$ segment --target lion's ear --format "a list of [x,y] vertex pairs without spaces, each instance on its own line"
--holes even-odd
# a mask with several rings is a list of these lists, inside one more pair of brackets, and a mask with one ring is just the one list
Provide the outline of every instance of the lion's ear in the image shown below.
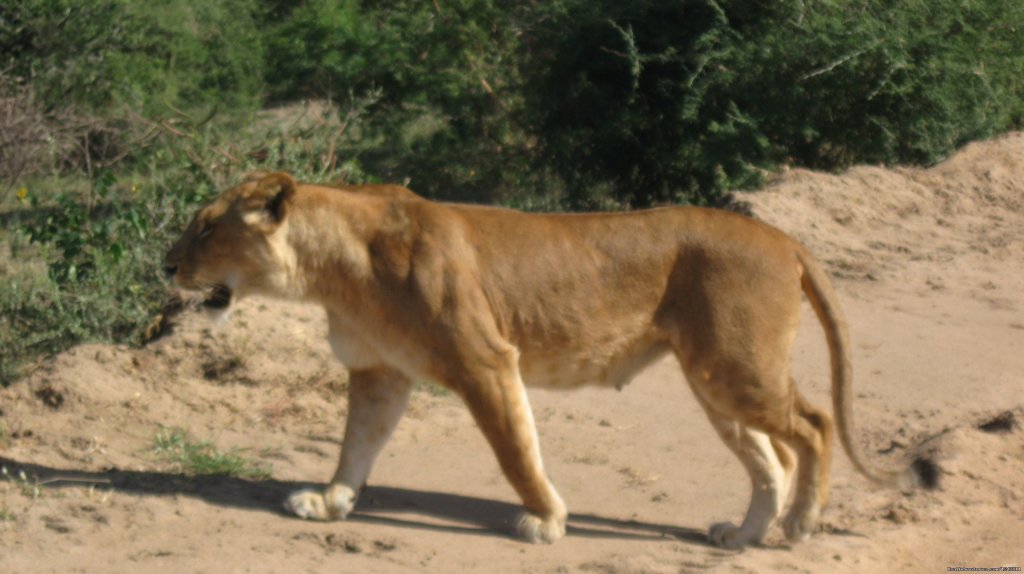
[[267,199],[264,208],[272,221],[280,223],[287,214],[288,207],[296,192],[297,184],[291,176],[282,172],[277,172],[266,175],[260,179],[257,185],[257,192]]

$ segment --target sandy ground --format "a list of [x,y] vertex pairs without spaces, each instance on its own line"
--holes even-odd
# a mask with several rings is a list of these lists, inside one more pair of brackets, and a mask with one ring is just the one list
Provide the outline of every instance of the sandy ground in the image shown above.
[[[858,168],[838,176],[792,170],[749,199],[755,214],[800,238],[827,264],[842,298],[853,332],[858,441],[875,461],[894,464],[915,453],[930,453],[941,463],[941,489],[929,493],[873,489],[837,450],[831,503],[811,541],[790,548],[776,526],[764,547],[728,552],[705,544],[706,527],[712,522],[741,519],[750,492],[744,471],[711,429],[671,359],[652,366],[621,393],[597,389],[563,393],[530,391],[547,467],[571,510],[568,537],[551,547],[531,546],[510,537],[516,498],[466,411],[454,397],[425,387],[416,391],[408,414],[379,461],[356,514],[346,523],[310,523],[283,515],[280,502],[288,491],[328,479],[334,470],[345,412],[345,373],[329,356],[321,310],[261,301],[245,302],[227,325],[214,326],[186,312],[172,334],[139,349],[87,344],[37,364],[0,399],[0,572],[591,572],[944,572],[949,567],[1024,567],[1024,137],[1015,134],[973,145],[931,170]],[[156,438],[179,426],[194,438],[272,469],[269,479],[189,475],[155,449]],[[798,385],[816,404],[829,405],[826,351],[820,329],[807,308],[793,357]]]

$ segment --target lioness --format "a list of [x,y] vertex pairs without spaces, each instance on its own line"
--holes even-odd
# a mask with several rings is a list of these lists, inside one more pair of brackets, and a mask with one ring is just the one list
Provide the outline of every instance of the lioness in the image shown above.
[[333,478],[323,491],[305,490],[291,494],[284,506],[299,517],[324,520],[347,517],[377,457],[404,411],[413,381],[426,380],[450,389],[464,400],[526,508],[516,529],[528,541],[550,543],[565,535],[567,508],[545,473],[525,385],[568,389],[589,383],[620,388],[655,359],[673,352],[717,432],[746,468],[754,487],[743,524],[718,523],[710,526],[709,540],[730,549],[761,542],[781,511],[793,481],[797,491],[783,526],[791,541],[805,540],[813,531],[827,497],[833,426],[830,415],[801,398],[789,376],[789,353],[797,329],[802,291],[808,298],[825,330],[832,362],[833,409],[839,421],[839,439],[857,470],[878,484],[914,481],[913,469],[887,473],[868,466],[852,443],[851,367],[847,329],[833,289],[818,263],[799,243],[773,227],[730,212],[696,208],[663,208],[629,213],[529,214],[507,209],[431,202],[397,186],[336,187],[299,184],[285,173],[275,173],[239,184],[202,209],[166,256],[166,271],[181,288],[207,290],[207,306],[226,310],[236,299],[253,294],[316,302],[327,310],[331,348],[351,372],[348,416],[340,461]]

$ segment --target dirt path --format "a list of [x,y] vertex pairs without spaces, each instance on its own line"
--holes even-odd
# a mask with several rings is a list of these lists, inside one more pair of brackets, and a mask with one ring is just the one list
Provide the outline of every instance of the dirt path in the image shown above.
[[[22,380],[0,393],[0,485],[0,572],[598,572],[944,572],[948,566],[1024,566],[1024,158],[1024,135],[1015,134],[969,147],[931,170],[859,168],[837,177],[794,170],[750,199],[756,214],[801,238],[827,263],[843,299],[854,341],[856,414],[859,440],[873,459],[896,461],[913,449],[931,451],[943,465],[941,490],[909,494],[874,489],[838,454],[831,501],[817,536],[792,549],[774,529],[767,546],[734,553],[707,546],[703,537],[710,522],[741,519],[749,489],[743,470],[713,433],[673,362],[665,360],[644,373],[623,391],[531,392],[547,467],[570,507],[569,536],[550,548],[526,545],[509,536],[516,500],[469,416],[454,397],[425,388],[416,391],[410,410],[378,464],[357,513],[350,522],[322,524],[290,519],[279,510],[285,492],[329,478],[336,460],[344,414],[344,371],[329,358],[321,313],[308,307],[247,301],[227,325],[211,327],[198,317],[184,316],[174,334],[139,350],[86,344],[41,364]],[[204,441],[249,466],[254,478],[184,476],[182,466],[156,447],[185,428],[194,446]],[[828,405],[827,358],[819,327],[806,311],[794,354],[797,383],[815,403]]]

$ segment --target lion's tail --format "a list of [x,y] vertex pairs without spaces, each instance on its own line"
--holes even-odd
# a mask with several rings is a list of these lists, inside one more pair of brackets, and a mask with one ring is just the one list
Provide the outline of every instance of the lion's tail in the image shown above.
[[922,486],[929,489],[936,487],[938,476],[938,469],[934,462],[924,458],[917,459],[905,469],[894,471],[882,470],[867,463],[852,441],[855,427],[852,410],[852,364],[850,354],[850,343],[846,321],[830,281],[818,262],[804,249],[798,248],[797,257],[803,268],[801,282],[802,288],[824,329],[829,349],[832,373],[832,390],[833,408],[836,419],[840,441],[852,464],[858,471],[873,482],[890,487]]

